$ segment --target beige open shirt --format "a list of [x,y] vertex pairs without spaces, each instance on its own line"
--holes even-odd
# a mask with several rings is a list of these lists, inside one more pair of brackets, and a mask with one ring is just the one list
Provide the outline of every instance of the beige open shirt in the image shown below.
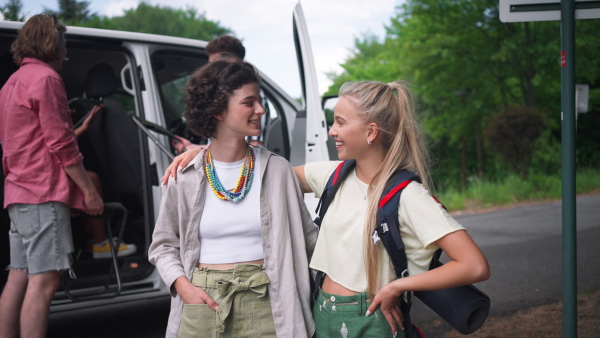
[[[290,164],[284,159],[262,147],[257,147],[261,163],[262,188],[260,195],[260,206],[262,242],[266,272],[270,281],[268,288],[277,337],[312,337],[315,329],[310,306],[310,279],[308,264],[315,246],[318,230],[314,224],[304,202],[299,182]],[[204,150],[177,176],[177,182],[172,177],[163,189],[161,207],[149,251],[149,261],[156,266],[164,282],[170,287],[172,298],[166,337],[177,337],[183,307],[183,303],[173,287],[174,281],[182,275],[191,280],[193,270],[198,264],[200,250],[198,236],[198,229],[204,205],[206,180],[203,168]]]

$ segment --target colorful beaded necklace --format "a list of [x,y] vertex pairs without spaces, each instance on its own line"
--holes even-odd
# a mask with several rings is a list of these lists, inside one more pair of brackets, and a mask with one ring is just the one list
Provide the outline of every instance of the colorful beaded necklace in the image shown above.
[[214,165],[210,147],[210,145],[205,153],[205,171],[207,179],[213,193],[220,199],[235,202],[241,201],[250,189],[252,183],[254,166],[255,162],[255,156],[249,145],[247,147],[247,151],[236,186],[232,189],[228,190],[224,188],[219,179]]

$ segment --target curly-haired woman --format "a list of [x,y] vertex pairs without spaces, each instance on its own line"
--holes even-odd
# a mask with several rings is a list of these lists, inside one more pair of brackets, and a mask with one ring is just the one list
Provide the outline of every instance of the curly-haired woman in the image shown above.
[[284,159],[260,146],[251,146],[246,143],[245,137],[260,135],[260,118],[265,112],[260,102],[259,77],[256,69],[247,62],[216,60],[195,71],[185,89],[186,111],[185,116],[193,133],[211,139],[210,147],[200,152],[179,174],[177,183],[173,180],[164,186],[160,212],[149,251],[149,259],[157,268],[173,296],[167,332],[167,337],[312,337],[315,329],[310,307],[310,283],[308,263],[316,241],[317,231],[304,204],[300,184],[290,164]]
[[0,301],[0,337],[31,337],[45,337],[49,307],[53,296],[59,285],[61,272],[71,269],[71,255],[73,248],[70,226],[70,208],[77,208],[93,215],[102,213],[103,203],[82,164],[83,158],[79,151],[74,135],[63,82],[58,72],[62,67],[66,55],[65,36],[66,27],[53,16],[41,14],[32,17],[23,25],[16,40],[12,45],[13,59],[20,67],[0,90],[0,139],[3,149],[3,167],[5,175],[4,205],[8,210],[11,219],[9,276]]

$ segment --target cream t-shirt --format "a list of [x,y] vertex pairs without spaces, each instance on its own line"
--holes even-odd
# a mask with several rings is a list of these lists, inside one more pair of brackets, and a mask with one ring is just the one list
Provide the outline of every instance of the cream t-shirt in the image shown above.
[[[348,289],[358,292],[367,292],[367,276],[364,264],[363,245],[365,233],[365,217],[367,209],[366,195],[369,185],[359,181],[353,169],[341,184],[324,218],[310,265],[311,268],[324,272],[334,281]],[[400,232],[404,243],[408,261],[408,271],[411,276],[427,271],[433,255],[438,248],[434,242],[446,235],[455,231],[464,229],[431,195],[420,183],[412,182],[403,190],[400,200],[399,211]],[[305,177],[317,197],[321,196],[329,178],[340,162],[335,160],[327,162],[310,162],[305,165]],[[393,267],[382,243],[378,245],[380,255],[379,288],[396,279]]]

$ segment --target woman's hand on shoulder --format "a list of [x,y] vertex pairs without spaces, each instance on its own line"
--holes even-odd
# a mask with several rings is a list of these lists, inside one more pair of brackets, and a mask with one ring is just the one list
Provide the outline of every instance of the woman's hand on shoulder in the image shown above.
[[187,166],[204,148],[200,148],[191,149],[187,151],[182,154],[175,157],[165,172],[164,176],[162,178],[162,182],[165,186],[168,182],[169,176],[172,176],[175,180],[177,177],[177,173],[181,172],[181,170]]
[[216,311],[218,307],[217,303],[201,288],[196,286],[189,282],[185,276],[181,276],[175,281],[174,286],[178,293],[184,304],[205,304],[209,305],[212,309]]
[[366,316],[370,315],[376,311],[377,307],[380,307],[381,311],[388,322],[393,333],[397,333],[397,328],[404,330],[403,325],[403,317],[400,309],[400,305],[398,298],[402,293],[394,283],[389,283],[389,284],[381,288],[374,297],[373,301],[367,310]]

